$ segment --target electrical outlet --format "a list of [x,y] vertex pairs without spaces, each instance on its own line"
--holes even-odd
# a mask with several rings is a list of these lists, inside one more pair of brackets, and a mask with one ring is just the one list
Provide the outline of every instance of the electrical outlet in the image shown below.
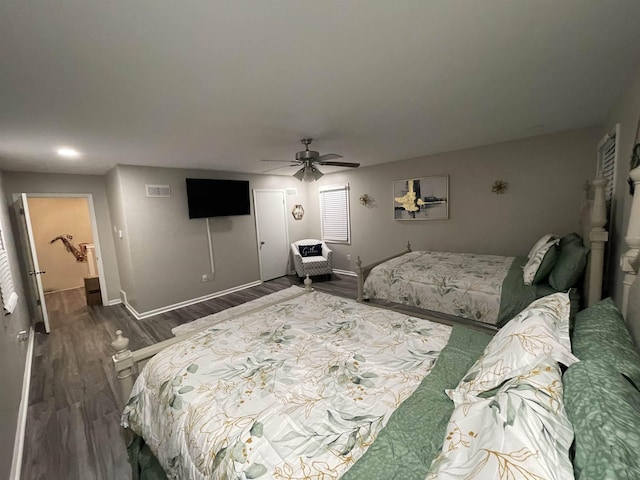
[[347,254],[347,260],[350,261],[351,261],[351,255],[349,254]]
[[201,279],[201,280],[203,283],[208,281],[208,275],[206,274],[202,274]]

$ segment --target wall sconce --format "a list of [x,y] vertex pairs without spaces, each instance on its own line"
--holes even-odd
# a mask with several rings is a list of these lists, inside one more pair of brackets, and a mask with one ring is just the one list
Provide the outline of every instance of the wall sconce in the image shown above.
[[302,205],[300,204],[296,204],[291,212],[295,220],[300,220],[303,218],[304,214],[304,210]]
[[359,197],[359,202],[360,200],[361,205],[365,206],[372,201],[372,199],[369,195],[365,193]]

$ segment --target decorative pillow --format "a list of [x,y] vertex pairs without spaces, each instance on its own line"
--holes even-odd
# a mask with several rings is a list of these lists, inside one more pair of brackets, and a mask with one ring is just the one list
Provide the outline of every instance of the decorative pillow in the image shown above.
[[314,245],[302,245],[298,246],[299,251],[302,257],[322,256],[322,244],[316,244]]
[[555,265],[559,254],[559,250],[556,245],[552,245],[547,251],[543,258],[541,263],[536,272],[534,278],[532,282],[535,285],[543,283],[548,279],[550,273]]
[[552,234],[545,234],[537,241],[531,249],[527,256],[529,258],[530,258],[534,255],[537,250],[555,238],[556,237]]
[[[552,240],[540,247],[529,260],[524,267],[523,276],[523,281],[525,285],[529,285],[534,284],[538,270],[540,270],[544,262],[546,270],[547,276],[553,267],[557,253],[556,245],[560,242],[556,239],[557,240]],[[543,261],[548,254],[551,258],[547,262]],[[540,275],[541,280],[547,277],[546,276]]]
[[574,468],[577,480],[628,480],[640,478],[640,429],[640,392],[622,376],[612,371],[609,366],[597,360],[585,360],[571,366],[564,374],[564,399],[567,411],[575,432],[575,447]]
[[560,251],[555,263],[549,275],[549,284],[555,289],[561,291],[567,290],[575,286],[583,275],[587,261],[588,249],[584,247],[579,242],[572,242],[560,247]]
[[568,293],[555,293],[532,302],[529,306],[503,327],[492,339],[481,356],[462,379],[454,391],[448,390],[447,394],[453,399],[456,404],[467,400],[469,396],[476,396],[497,386],[510,379],[529,371],[535,366],[549,358],[568,366],[578,360],[571,352],[569,329],[570,299]]
[[598,360],[609,365],[610,370],[624,375],[632,381],[636,387],[640,389],[640,354],[635,348],[633,340],[625,324],[623,317],[611,299],[607,298],[588,308],[577,313],[572,334],[572,352],[581,360]]
[[476,480],[513,479],[519,478],[564,480],[573,478],[573,468],[569,456],[569,451],[573,438],[573,431],[564,407],[561,374],[556,362],[548,360],[507,382],[492,398],[476,400],[458,405],[450,418],[441,453],[431,464],[427,480],[443,480],[469,478]]
[[560,249],[564,248],[567,245],[573,243],[578,244],[583,247],[583,240],[581,236],[577,233],[573,232],[565,235],[560,238],[560,242],[559,245]]

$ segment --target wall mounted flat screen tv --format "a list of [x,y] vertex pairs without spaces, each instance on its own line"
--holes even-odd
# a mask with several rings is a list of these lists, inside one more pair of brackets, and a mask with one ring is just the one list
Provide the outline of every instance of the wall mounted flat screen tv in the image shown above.
[[243,215],[250,215],[250,204],[249,181],[191,178],[186,178],[189,219],[224,216]]

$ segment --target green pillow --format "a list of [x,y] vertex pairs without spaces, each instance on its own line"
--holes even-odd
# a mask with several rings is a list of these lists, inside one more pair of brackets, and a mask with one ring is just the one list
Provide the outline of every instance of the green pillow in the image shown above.
[[573,354],[581,360],[597,360],[610,365],[610,369],[626,376],[640,389],[640,354],[635,348],[634,343],[621,314],[611,299],[608,298],[576,314],[571,341]]
[[559,251],[556,245],[552,245],[545,254],[538,269],[535,274],[532,284],[536,284],[543,283],[547,278],[554,267],[558,256]]
[[558,291],[565,291],[576,285],[583,275],[587,260],[588,250],[577,242],[571,242],[560,248],[559,254],[549,275],[549,284]]
[[582,238],[579,234],[574,232],[575,233],[570,233],[563,236],[560,239],[559,245],[561,249],[565,247],[567,245],[571,243],[576,243],[580,245],[581,246],[583,246],[583,242]]
[[609,297],[577,313],[574,328],[572,343],[574,347],[578,346],[581,342],[588,342],[592,340],[599,340],[608,337],[621,347],[627,347],[634,348],[634,342],[626,326],[624,318],[612,299]]
[[566,410],[575,431],[575,447],[574,468],[576,480],[631,480],[640,478],[640,428],[640,392],[624,377],[610,370],[609,366],[596,360],[587,360],[572,364],[563,376],[564,399]]

